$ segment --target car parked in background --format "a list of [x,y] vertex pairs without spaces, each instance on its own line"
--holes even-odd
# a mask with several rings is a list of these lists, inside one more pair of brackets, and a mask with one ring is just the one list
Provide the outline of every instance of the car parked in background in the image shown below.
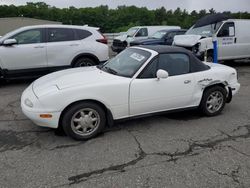
[[59,128],[63,128],[66,134],[77,140],[83,140],[91,138],[100,133],[107,124],[111,124],[115,120],[128,119],[165,111],[172,111],[195,108],[199,108],[206,116],[214,116],[219,114],[223,109],[226,103],[230,102],[233,95],[238,92],[240,85],[237,80],[237,73],[235,69],[221,64],[203,63],[194,56],[193,53],[183,48],[161,45],[156,46],[130,47],[108,61],[103,65],[64,70],[53,73],[40,78],[34,82],[22,93],[21,104],[23,112],[36,124],[44,127]]
[[188,30],[182,29],[164,29],[166,30],[162,30],[158,31],[151,36],[146,39],[137,40],[130,42],[130,46],[147,45],[172,45],[174,37],[177,35],[183,35]]
[[250,33],[248,29],[250,26],[250,20],[244,19],[228,19],[219,22],[215,24],[211,24],[205,25],[201,27],[196,27],[192,26],[186,33],[185,35],[180,35],[175,37],[173,44],[177,46],[183,47],[190,50],[198,57],[203,61],[206,53],[207,55],[207,61],[213,62],[213,34],[214,34],[218,43],[218,60],[222,61],[242,59],[250,58]]
[[91,66],[96,65],[109,59],[107,40],[98,30],[99,29],[86,26],[52,25],[39,25],[37,26],[30,26],[21,28],[7,34],[0,39],[0,77],[7,78],[15,78],[27,76],[39,76],[45,73],[60,69],[71,67]]
[[130,46],[130,43],[135,40],[146,39],[149,37],[150,37],[156,32],[165,29],[182,29],[178,26],[136,26],[138,27],[133,27],[129,29],[126,33],[119,36],[114,39],[111,47],[114,52],[118,52],[118,53],[125,49],[126,47]]

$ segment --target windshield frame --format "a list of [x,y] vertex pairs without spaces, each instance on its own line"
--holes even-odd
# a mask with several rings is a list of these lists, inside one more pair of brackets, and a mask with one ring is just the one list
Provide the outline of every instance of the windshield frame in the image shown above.
[[[212,37],[214,33],[215,34],[217,35],[217,33],[223,24],[225,22],[219,22],[215,24],[210,24],[200,27],[194,28],[194,25],[189,29],[186,31],[185,35],[200,35],[204,37]],[[211,34],[200,33],[206,31],[209,31],[204,29],[206,28],[210,28],[210,30],[209,30]],[[192,32],[192,31],[196,31],[194,30],[199,31],[200,29],[200,32]],[[216,24],[216,29],[214,29],[214,28]]]
[[[163,39],[166,35],[168,32],[169,31],[161,30],[156,32],[151,36],[148,38],[155,39]],[[157,38],[153,36],[157,34],[158,33],[164,33],[164,35],[161,35],[161,38]]]
[[[134,37],[139,30],[141,28],[137,27],[133,27],[129,29],[126,33],[127,36],[130,37]],[[133,34],[129,34],[129,32],[132,32],[134,30]]]
[[[98,65],[97,68],[107,73],[112,74],[116,76],[119,76],[125,78],[132,78],[136,76],[142,67],[146,64],[154,57],[154,53],[151,52],[151,50],[149,50],[137,47],[131,47],[133,48],[128,48],[116,56],[112,58],[105,63],[101,65]],[[143,54],[138,53],[138,54],[144,56],[145,54],[145,60],[142,60],[141,64],[135,69],[131,75],[126,75],[118,72],[118,70],[112,69],[112,67],[110,67],[106,68],[108,64],[112,62],[115,58],[121,54],[129,50],[133,50],[134,53],[138,52],[142,52]],[[111,68],[111,70],[109,69]]]

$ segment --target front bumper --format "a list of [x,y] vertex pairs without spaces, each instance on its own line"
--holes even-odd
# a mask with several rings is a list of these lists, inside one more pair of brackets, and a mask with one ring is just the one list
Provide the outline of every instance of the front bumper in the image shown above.
[[[21,104],[22,112],[33,122],[37,125],[39,126],[53,128],[58,128],[60,115],[61,115],[61,112],[51,112],[43,107],[39,100],[35,95],[32,89],[32,85],[30,85],[23,93],[21,99]],[[25,104],[25,100],[28,99],[35,105],[32,107],[30,107]],[[50,114],[53,116],[50,118],[41,118],[40,115],[42,114]]]
[[116,46],[112,45],[111,47],[112,51],[113,51],[118,53],[122,51],[127,47],[121,46]]

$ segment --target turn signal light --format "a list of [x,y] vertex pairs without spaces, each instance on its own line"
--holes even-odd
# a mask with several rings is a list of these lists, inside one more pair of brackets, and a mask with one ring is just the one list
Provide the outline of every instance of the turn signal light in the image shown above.
[[43,118],[48,118],[46,119],[51,118],[52,118],[52,115],[50,114],[40,114],[40,117]]

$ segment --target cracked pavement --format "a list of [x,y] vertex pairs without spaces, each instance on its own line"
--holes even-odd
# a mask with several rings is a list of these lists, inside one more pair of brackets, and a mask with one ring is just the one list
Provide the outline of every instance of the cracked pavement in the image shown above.
[[20,99],[22,91],[32,82],[28,80],[8,83],[0,83],[0,187],[90,187],[144,187],[174,187],[178,188],[187,187],[193,188],[208,187],[250,187],[250,67],[249,63],[241,62],[232,64],[238,71],[241,90],[233,99],[232,103],[227,104],[222,114],[216,117],[201,117],[197,111],[189,111],[163,115],[128,121],[116,124],[113,128],[107,128],[104,133],[94,139],[84,142],[75,141],[50,129],[38,127],[23,115],[20,108]]

